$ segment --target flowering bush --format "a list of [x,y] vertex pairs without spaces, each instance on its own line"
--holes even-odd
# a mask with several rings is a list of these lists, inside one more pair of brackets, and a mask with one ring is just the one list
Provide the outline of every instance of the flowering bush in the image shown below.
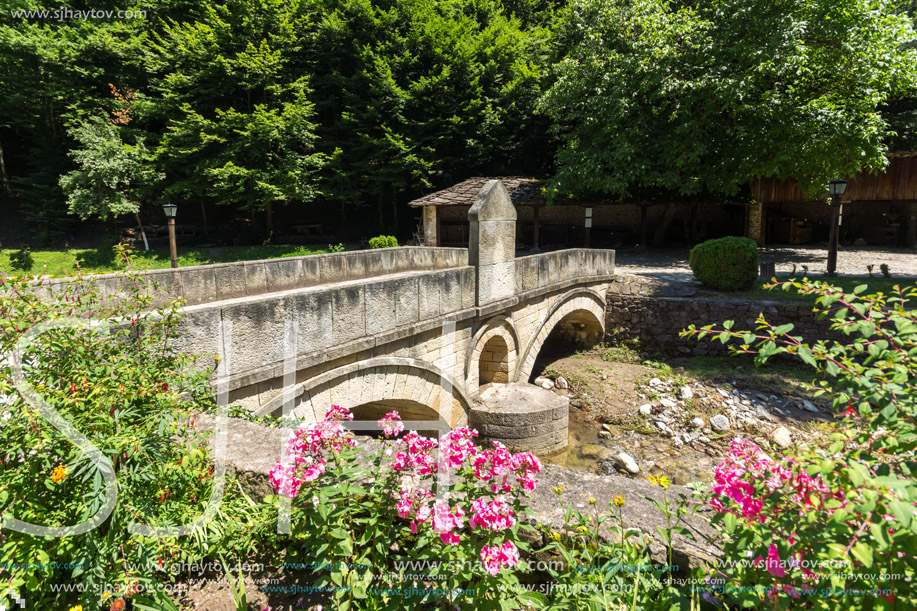
[[[534,529],[520,522],[522,496],[535,488],[542,465],[537,457],[529,453],[511,454],[500,442],[492,442],[492,449],[483,449],[473,442],[478,432],[464,428],[453,429],[438,441],[410,432],[405,433],[398,412],[391,412],[377,422],[384,436],[374,460],[372,473],[359,464],[354,436],[342,424],[353,418],[349,411],[334,405],[321,422],[301,426],[289,437],[287,461],[278,461],[269,477],[278,495],[293,499],[294,538],[302,545],[287,550],[286,562],[319,557],[332,569],[318,575],[317,586],[344,586],[333,593],[339,608],[381,609],[405,604],[405,587],[431,591],[406,605],[440,601],[482,609],[521,604],[539,597],[513,588],[519,582],[515,571],[521,552],[530,548],[519,536],[520,529]],[[431,561],[413,575],[398,576],[401,562]],[[448,476],[451,488],[433,493],[439,475]],[[384,582],[370,587],[375,576],[381,576]]]
[[[116,296],[103,295],[95,284],[80,276],[51,290],[46,280],[0,277],[0,447],[0,509],[7,521],[10,517],[45,528],[81,524],[96,513],[106,496],[101,471],[86,453],[24,401],[16,385],[11,354],[24,335],[38,324],[89,318],[112,321],[107,332],[63,326],[38,334],[23,352],[23,375],[36,394],[101,451],[110,462],[117,481],[118,498],[112,513],[93,530],[71,536],[52,537],[21,532],[4,525],[0,553],[0,604],[13,609],[12,592],[25,596],[28,608],[101,610],[135,608],[175,609],[165,591],[148,587],[155,581],[171,580],[160,567],[166,563],[200,560],[210,548],[248,544],[248,522],[238,510],[241,499],[230,490],[223,502],[221,517],[193,537],[169,538],[135,535],[127,531],[130,522],[155,526],[185,525],[201,515],[213,487],[213,470],[204,439],[190,424],[190,402],[178,400],[180,392],[191,392],[198,407],[212,402],[205,375],[193,373],[191,356],[177,354],[171,346],[181,315],[176,302],[150,312],[154,288],[145,284],[141,275],[127,273],[121,277],[122,291]],[[52,587],[77,583],[83,592]]]
[[716,467],[710,502],[722,527],[724,555],[729,563],[712,572],[721,599],[746,607],[767,603],[770,608],[881,609],[917,607],[917,594],[910,585],[917,575],[917,521],[917,484],[913,457],[917,444],[917,310],[906,310],[909,300],[917,299],[917,288],[896,289],[894,295],[865,295],[865,284],[848,294],[825,283],[804,281],[774,284],[817,297],[815,312],[832,318],[831,328],[850,342],[822,340],[811,346],[792,334],[793,325],[772,326],[761,316],[756,331],[733,331],[731,320],[720,327],[689,328],[684,334],[710,335],[725,343],[738,340],[732,352],[755,354],[758,364],[777,354],[794,355],[823,375],[811,388],[819,394],[829,394],[842,424],[833,428],[828,448],[802,450],[795,456],[769,456],[755,444],[736,440],[724,461]]

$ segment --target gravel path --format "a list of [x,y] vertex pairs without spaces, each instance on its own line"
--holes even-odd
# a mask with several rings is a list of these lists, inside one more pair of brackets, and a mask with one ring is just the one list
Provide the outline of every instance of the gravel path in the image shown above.
[[[688,265],[688,249],[659,249],[642,252],[634,250],[618,250],[616,257],[616,271],[620,273],[642,275],[670,281],[693,281],[693,275]],[[838,255],[838,272],[843,275],[868,277],[867,265],[874,265],[874,274],[879,274],[879,266],[884,263],[889,265],[893,277],[906,277],[917,278],[917,250],[900,248],[846,247],[840,249]],[[783,246],[761,248],[761,260],[775,261],[777,273],[792,273],[794,263],[798,274],[804,274],[803,265],[807,266],[809,275],[824,274],[827,254],[825,246]]]

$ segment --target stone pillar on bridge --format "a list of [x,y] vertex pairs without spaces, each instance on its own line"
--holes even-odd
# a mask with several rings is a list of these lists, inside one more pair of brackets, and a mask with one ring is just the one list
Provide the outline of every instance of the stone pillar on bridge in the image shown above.
[[476,267],[476,304],[480,306],[500,301],[515,295],[515,236],[517,215],[508,191],[500,180],[489,180],[478,194],[475,202],[469,211],[470,230],[469,235],[469,264]]

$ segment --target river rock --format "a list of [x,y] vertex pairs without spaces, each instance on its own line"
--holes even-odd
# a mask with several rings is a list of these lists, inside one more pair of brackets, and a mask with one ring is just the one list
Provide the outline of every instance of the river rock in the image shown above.
[[639,407],[638,410],[640,414],[646,416],[650,416],[652,413],[652,405],[650,404],[644,404]]
[[699,429],[704,427],[705,423],[703,419],[699,417],[696,417],[690,421],[690,425],[694,428],[695,428]]
[[781,448],[786,448],[792,445],[792,439],[790,431],[785,426],[779,426],[770,435],[772,441]]
[[682,400],[689,400],[693,398],[693,391],[689,386],[685,386],[680,389],[679,395]]
[[616,456],[617,464],[623,469],[629,473],[635,475],[640,473],[640,469],[633,457],[626,453],[622,452]]
[[815,413],[819,412],[819,409],[811,402],[807,400],[803,400],[802,404],[802,408],[807,411]]
[[564,377],[560,376],[554,382],[555,386],[559,389],[568,389],[569,385],[568,381]]
[[677,403],[676,402],[672,400],[667,398],[664,398],[660,400],[660,404],[665,407],[670,409],[673,408],[677,407]]
[[710,418],[710,423],[714,430],[721,431],[725,431],[730,429],[730,423],[728,418],[725,415],[719,414]]
[[651,386],[657,386],[662,384],[662,383],[661,379],[657,378],[652,378],[649,382],[650,387]]

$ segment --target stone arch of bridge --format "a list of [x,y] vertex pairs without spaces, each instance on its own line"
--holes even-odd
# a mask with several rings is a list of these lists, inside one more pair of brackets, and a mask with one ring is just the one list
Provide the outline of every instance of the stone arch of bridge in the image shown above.
[[524,382],[530,378],[539,352],[553,330],[563,321],[574,321],[578,323],[587,325],[598,332],[604,333],[605,325],[605,311],[606,303],[602,294],[595,290],[582,288],[570,291],[557,298],[548,309],[538,325],[537,331],[528,342],[520,360],[514,380]]
[[[503,314],[488,319],[474,334],[467,350],[465,360],[466,387],[474,394],[480,384],[495,381],[501,381],[502,376],[491,376],[485,373],[482,380],[482,366],[495,366],[484,370],[484,372],[502,373],[505,368],[506,382],[514,380],[516,371],[520,344],[517,331],[511,319]],[[495,350],[499,351],[498,355],[494,354]]]
[[[468,411],[471,404],[460,381],[434,365],[417,359],[400,357],[379,357],[353,363],[327,371],[297,385],[292,392],[294,403],[293,416],[304,421],[317,421],[323,418],[333,404],[351,409],[368,405],[376,407],[402,405],[408,416],[416,416],[420,420],[444,418],[450,427],[460,426],[467,422]],[[284,397],[282,392],[258,412],[278,414],[283,410]]]

